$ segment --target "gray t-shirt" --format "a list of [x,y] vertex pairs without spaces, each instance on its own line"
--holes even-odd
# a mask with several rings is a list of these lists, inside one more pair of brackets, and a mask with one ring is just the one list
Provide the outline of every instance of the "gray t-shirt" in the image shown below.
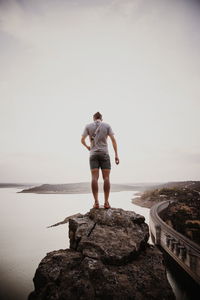
[[90,151],[90,155],[94,153],[100,153],[98,152],[108,153],[108,148],[107,139],[108,135],[114,135],[114,133],[110,125],[98,119],[99,120],[96,120],[92,123],[86,125],[84,130],[82,134],[82,136],[87,137],[89,134],[90,141],[91,143],[91,138],[98,126],[100,125],[100,127],[96,134],[95,139],[95,143],[93,147],[91,147]]

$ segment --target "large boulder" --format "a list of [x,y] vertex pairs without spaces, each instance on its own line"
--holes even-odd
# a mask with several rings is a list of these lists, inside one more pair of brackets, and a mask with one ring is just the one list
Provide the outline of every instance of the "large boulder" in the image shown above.
[[42,260],[37,269],[34,278],[35,291],[29,295],[29,300],[51,300],[102,299],[119,299],[123,300],[134,299],[138,300],[155,299],[175,299],[171,288],[167,280],[162,255],[154,246],[150,246],[147,242],[149,236],[148,227],[143,217],[131,211],[126,211],[114,208],[106,210],[107,209],[92,209],[86,214],[73,217],[69,220],[69,227],[70,249],[59,250],[48,253],[46,257]]
[[137,255],[140,253],[142,248],[146,247],[149,236],[148,225],[144,221],[144,217],[132,211],[125,211],[122,209],[117,209],[113,208],[108,210],[102,209],[93,209],[87,214],[69,220],[69,228],[70,248],[82,252],[84,256],[96,259],[99,259],[105,263],[110,264],[123,264],[132,260]]

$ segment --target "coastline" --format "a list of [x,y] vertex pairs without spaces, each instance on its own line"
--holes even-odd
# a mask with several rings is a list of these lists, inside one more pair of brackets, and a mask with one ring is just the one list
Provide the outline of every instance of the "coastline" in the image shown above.
[[[46,194],[91,194],[92,192],[91,188],[91,184],[92,183],[89,182],[85,183],[78,183],[58,184],[44,184],[37,186],[36,186],[29,188],[24,189],[20,191],[17,192],[20,193],[25,193]],[[140,191],[140,187],[136,186],[133,186],[125,184],[118,184],[112,183],[111,186],[110,192],[115,192],[130,191],[134,192],[136,191]],[[103,183],[99,181],[99,193],[103,193],[104,191]]]
[[[91,191],[34,191],[36,192],[30,191],[20,191],[16,193],[26,193],[41,194],[90,194],[93,192]],[[111,190],[110,192],[114,193],[117,192],[130,191],[132,190]],[[103,191],[99,191],[99,193],[103,193]],[[134,193],[134,190],[133,191]]]
[[156,202],[157,201],[153,201],[147,200],[146,201],[141,199],[141,196],[136,196],[138,197],[132,198],[132,203],[141,207],[147,208],[151,208]]

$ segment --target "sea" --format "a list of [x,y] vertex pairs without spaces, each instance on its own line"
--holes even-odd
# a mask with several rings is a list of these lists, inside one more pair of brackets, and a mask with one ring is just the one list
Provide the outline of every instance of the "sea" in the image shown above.
[[[79,213],[84,214],[92,208],[93,202],[93,198],[91,193],[85,194],[47,194],[19,193],[22,188],[0,188],[0,283],[0,300],[27,300],[29,293],[34,290],[33,279],[36,269],[41,260],[45,257],[47,253],[56,250],[69,248],[68,227],[68,223],[54,227],[48,227],[64,220],[67,217]],[[137,191],[124,191],[120,192],[110,192],[110,203],[112,207],[135,211],[145,217],[145,222],[149,225],[149,209],[133,204],[132,199],[136,197]],[[190,300],[183,287],[176,283],[175,273],[171,273],[170,269],[166,271],[168,279],[176,295],[176,299],[181,300]],[[99,199],[100,205],[103,205],[103,193],[99,193]]]

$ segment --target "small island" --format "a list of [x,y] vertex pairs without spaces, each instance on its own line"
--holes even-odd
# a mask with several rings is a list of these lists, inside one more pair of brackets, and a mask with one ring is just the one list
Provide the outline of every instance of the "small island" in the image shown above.
[[[91,183],[89,182],[80,182],[78,183],[57,184],[44,184],[37,186],[26,188],[19,192],[21,193],[28,193],[49,194],[78,194],[91,193]],[[143,191],[148,188],[152,186],[152,184],[143,184],[145,183],[137,184],[117,184],[111,183],[111,192],[130,191]],[[99,191],[103,193],[103,183],[99,181]]]

